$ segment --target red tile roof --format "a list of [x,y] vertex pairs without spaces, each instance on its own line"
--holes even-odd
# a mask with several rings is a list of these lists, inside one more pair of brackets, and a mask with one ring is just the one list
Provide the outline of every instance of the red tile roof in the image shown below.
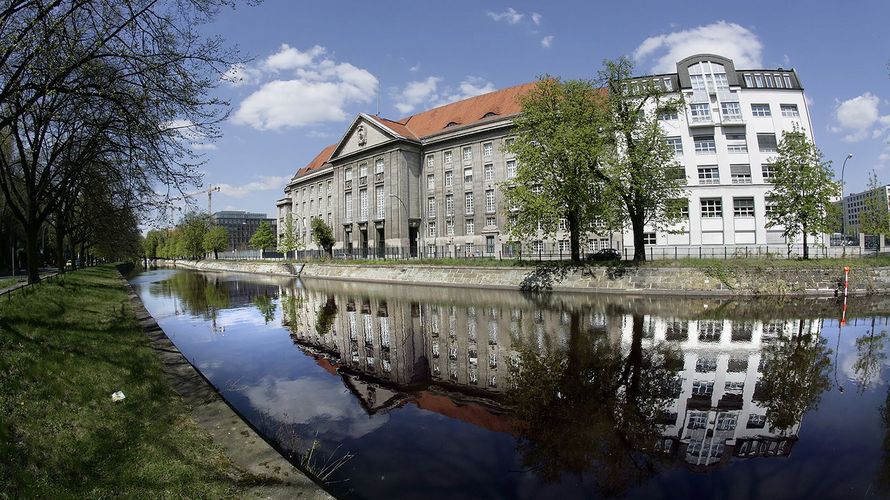
[[[472,97],[425,111],[397,120],[392,120],[376,116],[372,118],[403,137],[416,141],[442,132],[449,126],[466,126],[494,116],[505,117],[518,114],[521,109],[518,98],[533,89],[537,82],[531,82]],[[329,160],[338,144],[334,144],[327,147],[306,166],[298,170],[294,179],[320,168]]]

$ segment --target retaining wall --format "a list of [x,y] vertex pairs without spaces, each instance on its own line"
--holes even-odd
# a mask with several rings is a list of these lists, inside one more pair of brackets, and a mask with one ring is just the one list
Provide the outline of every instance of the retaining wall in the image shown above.
[[164,260],[158,259],[157,265],[163,267],[170,267],[220,272],[238,272],[278,276],[294,277],[299,275],[304,264],[296,264],[256,261],[206,260],[198,261],[174,260]]

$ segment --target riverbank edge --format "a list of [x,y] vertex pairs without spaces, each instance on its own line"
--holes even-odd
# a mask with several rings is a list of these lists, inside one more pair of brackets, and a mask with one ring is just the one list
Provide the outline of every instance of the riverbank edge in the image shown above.
[[[268,263],[244,261],[167,261],[159,264],[188,269],[247,273],[374,283],[502,289],[542,289],[559,292],[704,296],[833,296],[843,292],[844,271],[842,266],[830,267],[796,268],[778,266],[744,267],[718,266],[702,267],[592,266],[571,270],[564,267],[476,267],[413,265],[379,265],[307,262],[302,264]],[[868,295],[890,292],[890,267],[872,266],[857,266],[851,261],[848,295]]]
[[259,435],[256,431],[222,396],[210,382],[176,347],[146,308],[132,285],[125,279],[123,270],[118,268],[133,309],[134,316],[144,334],[148,337],[150,346],[162,363],[163,372],[171,387],[192,410],[192,416],[198,425],[210,435],[214,443],[221,447],[232,462],[244,470],[270,481],[268,485],[250,487],[247,491],[249,496],[260,498],[282,498],[330,499],[334,497],[304,472],[282,456],[280,452]]

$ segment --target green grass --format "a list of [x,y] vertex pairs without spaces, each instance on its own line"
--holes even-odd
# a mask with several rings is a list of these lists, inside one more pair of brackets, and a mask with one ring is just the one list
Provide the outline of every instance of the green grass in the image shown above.
[[[121,280],[112,266],[83,269],[37,286],[34,290],[0,301],[0,498],[123,497],[147,498],[220,497],[238,496],[247,480],[191,418],[188,408],[166,383],[158,360],[134,318]],[[112,403],[111,393],[121,389],[126,395],[124,402]]]
[[17,283],[25,281],[25,277],[10,277],[6,278],[0,278],[0,290],[7,288],[16,284]]

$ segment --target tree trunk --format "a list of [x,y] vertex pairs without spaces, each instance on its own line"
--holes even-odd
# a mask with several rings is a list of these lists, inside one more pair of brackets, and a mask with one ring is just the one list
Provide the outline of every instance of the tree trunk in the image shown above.
[[632,314],[632,338],[631,347],[628,355],[627,362],[629,369],[629,375],[626,380],[627,401],[636,405],[641,391],[641,377],[643,353],[642,342],[644,331],[644,318],[642,314]]
[[571,261],[578,264],[581,260],[580,249],[580,226],[577,214],[574,210],[567,213],[567,219],[570,236],[570,241]]
[[[69,248],[71,256],[71,261],[72,265],[71,267],[72,271],[77,270],[78,266],[76,248],[76,244],[70,241],[69,240]],[[70,236],[69,239],[70,240]]]
[[632,229],[634,244],[634,253],[633,262],[642,262],[646,261],[646,252],[644,240],[644,221],[642,216],[632,215],[631,218]]
[[66,271],[66,261],[64,253],[64,234],[61,228],[61,223],[57,221],[57,225],[55,233],[56,247],[55,249],[56,253],[56,264],[60,273],[64,274]]
[[804,260],[808,260],[809,256],[808,247],[808,241],[807,230],[806,226],[803,226],[803,258]]
[[25,239],[26,263],[29,283],[35,283],[39,281],[39,264],[37,256],[39,225],[30,224],[24,227]]
[[218,250],[214,248],[213,252],[215,261],[216,260],[218,260]]

